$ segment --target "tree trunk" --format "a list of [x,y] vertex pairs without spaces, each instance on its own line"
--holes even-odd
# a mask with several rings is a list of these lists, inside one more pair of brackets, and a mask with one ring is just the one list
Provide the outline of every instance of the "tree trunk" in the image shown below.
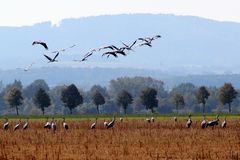
[[68,108],[70,109],[70,113],[72,116],[72,108]]
[[44,116],[44,108],[42,108],[42,113]]
[[151,110],[153,114],[154,112],[153,108],[152,107]]
[[178,105],[176,105],[177,114],[178,116]]
[[16,106],[17,117],[19,115],[18,111],[18,107]]
[[203,115],[205,112],[205,103],[203,103]]
[[231,113],[231,103],[229,103],[229,113]]
[[124,107],[124,113],[126,116],[126,107]]
[[99,110],[99,106],[97,105],[96,104],[97,109],[97,113],[100,114]]

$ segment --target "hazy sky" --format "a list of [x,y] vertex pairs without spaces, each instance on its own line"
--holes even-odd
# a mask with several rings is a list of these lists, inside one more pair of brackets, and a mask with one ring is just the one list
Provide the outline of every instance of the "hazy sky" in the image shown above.
[[46,21],[50,21],[54,24],[57,24],[61,19],[68,18],[76,18],[97,15],[103,15],[127,13],[167,13],[179,15],[190,15],[197,16],[223,21],[231,21],[240,22],[240,0],[40,0],[1,0],[0,5],[0,26],[12,26],[31,25],[35,23]]

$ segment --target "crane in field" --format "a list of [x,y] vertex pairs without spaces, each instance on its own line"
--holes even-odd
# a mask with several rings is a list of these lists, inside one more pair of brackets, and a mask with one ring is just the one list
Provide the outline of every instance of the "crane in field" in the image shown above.
[[186,127],[189,128],[190,128],[192,124],[191,115],[190,113],[189,116],[189,117],[186,123]]
[[201,127],[202,129],[206,128],[207,124],[206,118],[204,114],[203,121],[201,123]]
[[226,115],[224,119],[224,120],[221,125],[222,128],[226,128],[227,124],[226,119]]
[[5,118],[5,121],[3,125],[3,129],[6,130],[10,127],[9,126],[8,118]]
[[55,132],[57,128],[56,124],[56,120],[55,122],[54,118],[52,118],[51,125],[52,130]]
[[213,127],[219,124],[219,115],[217,115],[216,119],[211,121],[208,121],[206,127],[211,126]]
[[44,126],[45,129],[51,129],[51,124],[48,120],[48,117],[46,117],[46,122]]
[[97,124],[97,118],[96,118],[94,123],[92,123],[90,127],[91,129],[95,129]]
[[69,126],[65,120],[65,117],[63,117],[63,125],[64,129],[68,130],[69,128]]
[[28,120],[29,122],[29,118],[27,118],[25,124],[24,124],[22,129],[25,130],[28,128],[29,124]]
[[110,121],[107,125],[107,129],[112,128],[113,128],[113,127],[115,123],[115,117],[114,115],[112,121]]
[[20,118],[18,122],[16,125],[15,125],[13,130],[15,131],[19,129],[20,128],[21,120]]

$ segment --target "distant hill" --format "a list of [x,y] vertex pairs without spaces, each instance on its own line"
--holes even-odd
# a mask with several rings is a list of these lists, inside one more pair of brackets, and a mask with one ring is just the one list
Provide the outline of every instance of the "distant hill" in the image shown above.
[[[187,74],[202,74],[223,73],[227,72],[232,73],[240,73],[239,61],[240,57],[239,51],[240,49],[240,23],[220,22],[196,17],[186,16],[180,16],[157,14],[133,14],[127,15],[102,16],[63,20],[59,26],[51,26],[50,22],[37,24],[33,26],[17,27],[0,27],[0,69],[13,69],[27,65],[34,61],[37,63],[33,66],[37,68],[53,66],[68,67],[93,67],[116,68],[132,68],[156,70],[160,70],[175,73],[176,75]],[[162,38],[155,41],[152,48],[145,47],[136,49],[136,52],[130,54],[126,57],[122,57],[118,59],[109,59],[103,58],[99,55],[96,55],[86,63],[78,64],[72,62],[72,59],[81,58],[84,53],[93,48],[106,44],[112,44],[121,45],[120,41],[130,43],[138,37],[150,36],[156,34],[161,34]],[[53,50],[71,45],[76,43],[80,45],[59,57],[60,64],[47,64],[44,57],[42,55],[45,51],[39,46],[31,46],[33,40],[45,40],[49,45],[50,50]],[[109,75],[110,78],[116,75]],[[37,75],[41,77],[45,75]],[[63,80],[65,76],[62,74]]]
[[51,87],[58,85],[68,84],[73,83],[84,89],[88,89],[95,84],[99,84],[104,86],[108,86],[109,81],[116,78],[126,76],[132,77],[137,76],[143,76],[147,77],[151,76],[153,78],[164,81],[166,89],[170,89],[178,84],[183,83],[190,82],[198,86],[202,85],[211,86],[216,86],[218,87],[224,84],[224,82],[231,82],[236,88],[240,89],[240,74],[234,74],[218,75],[214,74],[208,75],[189,75],[177,76],[170,73],[157,70],[136,69],[120,68],[75,68],[69,68],[63,67],[65,68],[53,67],[46,67],[44,68],[40,68],[31,70],[27,72],[16,70],[0,71],[0,77],[4,84],[13,83],[14,79],[21,80],[24,86],[28,85],[37,79],[44,79],[48,84]]

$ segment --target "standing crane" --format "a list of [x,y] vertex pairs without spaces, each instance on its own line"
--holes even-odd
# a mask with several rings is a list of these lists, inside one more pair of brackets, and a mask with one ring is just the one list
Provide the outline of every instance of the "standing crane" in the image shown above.
[[107,121],[106,122],[104,118],[104,123],[103,123],[105,128],[106,127],[107,127],[108,122]]
[[190,113],[189,116],[189,117],[187,121],[186,126],[188,128],[190,128],[192,124],[191,115]]
[[51,124],[48,120],[48,116],[46,119],[46,122],[44,126],[45,129],[51,129]]
[[113,121],[110,121],[107,125],[107,129],[112,128],[113,128],[115,121],[115,115],[112,120]]
[[215,127],[213,126],[218,125],[219,119],[219,115],[217,115],[216,119],[208,122],[207,123],[206,127],[210,126]]
[[69,128],[69,126],[65,120],[65,116],[63,119],[63,126],[67,131]]
[[154,117],[151,117],[151,122],[154,122],[155,121]]
[[28,117],[26,121],[25,123],[26,124],[24,124],[22,129],[25,130],[28,128],[29,124],[28,120],[30,119]]
[[201,127],[202,129],[206,128],[207,124],[207,122],[204,114],[203,121],[201,123]]
[[226,128],[227,125],[226,120],[226,115],[224,119],[224,120],[221,125],[222,128]]
[[97,121],[97,117],[95,121],[95,122],[91,124],[90,128],[93,129],[97,128],[96,127]]
[[3,129],[6,130],[10,127],[9,126],[8,118],[5,118],[5,121],[3,125]]
[[52,118],[51,125],[52,130],[55,132],[56,130],[56,126],[57,128],[56,123],[54,119],[55,118]]
[[19,121],[16,125],[15,125],[13,130],[15,131],[20,128],[21,120],[20,118]]

